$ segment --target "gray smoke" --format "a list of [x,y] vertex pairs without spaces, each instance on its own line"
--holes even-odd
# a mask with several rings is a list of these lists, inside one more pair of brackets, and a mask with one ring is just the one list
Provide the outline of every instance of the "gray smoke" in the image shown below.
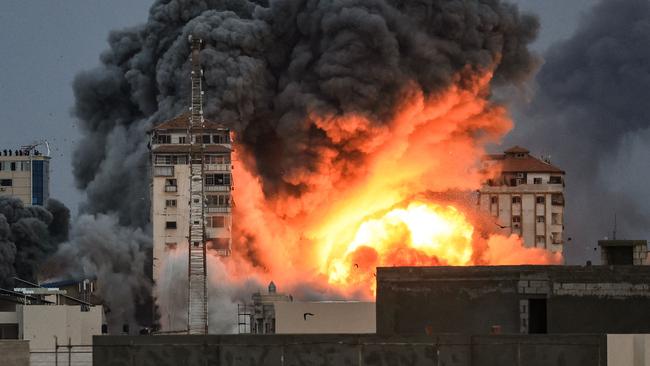
[[12,284],[12,277],[15,276],[35,283],[37,273],[50,255],[54,253],[61,242],[67,240],[70,214],[67,208],[61,203],[52,199],[48,200],[46,207],[34,206],[25,206],[19,199],[7,197],[0,197],[0,286],[8,286]]
[[650,93],[650,12],[650,3],[646,0],[610,0],[600,2],[582,20],[576,33],[570,38],[551,47],[545,57],[546,61],[537,78],[538,90],[534,102],[519,114],[520,123],[510,141],[529,146],[539,153],[551,154],[554,162],[567,171],[567,199],[566,232],[573,240],[564,246],[568,262],[579,263],[587,259],[599,261],[595,250],[597,240],[607,236],[611,239],[615,213],[618,219],[618,238],[648,239],[650,235],[650,196],[647,191],[647,183],[650,179],[648,160],[650,156],[650,111],[647,107],[647,97]]
[[146,252],[151,249],[151,238],[141,230],[121,226],[114,215],[86,215],[79,216],[73,227],[71,234],[72,240],[61,245],[57,255],[58,260],[66,262],[66,272],[76,278],[97,278],[97,294],[103,301],[110,332],[119,332],[122,324],[142,324],[142,320],[136,319],[136,306],[145,304],[151,291],[150,274],[151,263]]
[[[454,75],[465,69],[479,70],[496,65],[494,84],[507,85],[521,83],[535,67],[535,58],[527,51],[527,44],[534,39],[539,24],[534,17],[519,14],[516,7],[499,0],[455,1],[443,0],[402,1],[376,0],[275,0],[271,1],[221,0],[161,0],[152,5],[148,21],[143,25],[110,33],[109,49],[102,54],[99,68],[78,74],[73,86],[76,98],[75,115],[79,119],[84,137],[76,149],[73,165],[78,187],[86,192],[88,199],[82,211],[91,215],[104,213],[116,216],[116,223],[127,228],[139,238],[139,229],[147,230],[149,213],[147,130],[156,124],[186,111],[189,101],[189,34],[201,37],[206,45],[201,54],[205,83],[206,117],[226,124],[237,133],[241,147],[255,158],[250,169],[262,177],[266,194],[300,194],[315,189],[309,177],[320,174],[317,167],[331,163],[320,152],[325,148],[339,152],[333,159],[349,163],[351,168],[364,155],[351,142],[365,139],[372,131],[360,130],[340,141],[333,141],[310,119],[309,114],[336,115],[351,113],[367,116],[381,126],[392,117],[407,87],[415,85],[429,96],[450,84]],[[114,256],[96,258],[95,267],[115,268]],[[150,241],[121,238],[143,249],[150,247]]]

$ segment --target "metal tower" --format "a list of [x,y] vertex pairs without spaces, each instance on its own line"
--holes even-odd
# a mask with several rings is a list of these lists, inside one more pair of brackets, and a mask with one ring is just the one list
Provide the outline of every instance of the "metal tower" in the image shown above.
[[206,276],[205,206],[203,179],[204,147],[202,137],[204,125],[202,102],[203,93],[201,84],[202,70],[200,65],[199,54],[202,44],[202,39],[190,36],[189,40],[191,44],[191,81],[192,85],[191,96],[190,118],[188,132],[191,177],[190,186],[190,217],[188,281],[189,281],[188,302],[188,334],[207,334],[208,326]]

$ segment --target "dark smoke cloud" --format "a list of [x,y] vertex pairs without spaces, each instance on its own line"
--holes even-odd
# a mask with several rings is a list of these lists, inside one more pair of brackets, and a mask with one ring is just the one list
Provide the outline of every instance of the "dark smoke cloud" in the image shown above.
[[[73,86],[76,99],[75,114],[80,123],[84,137],[76,149],[73,163],[77,186],[85,191],[88,199],[82,211],[89,215],[106,214],[115,217],[115,225],[123,226],[121,239],[144,251],[152,244],[143,238],[140,229],[149,230],[149,175],[146,131],[153,125],[187,111],[190,96],[189,34],[202,37],[206,45],[201,54],[205,83],[205,116],[226,124],[235,131],[243,148],[256,158],[251,170],[261,174],[266,194],[289,192],[297,195],[314,188],[308,177],[319,174],[323,147],[339,152],[335,159],[355,161],[364,153],[351,147],[349,142],[366,138],[370,131],[360,130],[342,141],[333,141],[310,119],[310,114],[337,115],[352,113],[367,116],[380,125],[389,120],[408,87],[417,86],[428,96],[448,86],[455,74],[467,68],[478,70],[496,66],[495,84],[519,84],[535,67],[535,60],[525,47],[535,37],[538,26],[536,18],[519,14],[516,7],[498,0],[423,0],[410,2],[378,0],[313,1],[303,0],[247,1],[243,0],[160,0],[152,6],[147,24],[110,33],[108,50],[101,55],[101,67],[77,75]],[[114,268],[121,263],[111,261],[133,259],[137,256],[117,258],[107,253],[106,257],[92,256],[95,268]],[[124,301],[144,285],[129,278],[134,288],[120,295]],[[69,245],[84,246],[77,239]],[[130,241],[127,231],[137,238]]]
[[582,262],[586,259],[598,260],[594,248],[597,240],[607,236],[611,238],[614,224],[614,213],[618,218],[618,237],[647,239],[650,233],[650,196],[647,192],[647,183],[650,179],[648,160],[650,156],[650,111],[647,107],[647,97],[650,93],[650,20],[650,3],[645,0],[607,0],[598,4],[583,18],[576,33],[570,38],[551,47],[545,57],[546,61],[537,78],[538,90],[534,102],[520,114],[519,123],[511,141],[529,146],[540,153],[551,154],[555,163],[567,171],[567,235],[573,237],[573,241],[564,246],[569,262]]
[[11,279],[14,275],[29,281],[36,282],[36,274],[46,259],[56,251],[59,244],[67,238],[70,213],[64,205],[56,200],[50,199],[45,208],[38,206],[25,206],[18,198],[0,197],[0,283],[5,287],[12,283]]

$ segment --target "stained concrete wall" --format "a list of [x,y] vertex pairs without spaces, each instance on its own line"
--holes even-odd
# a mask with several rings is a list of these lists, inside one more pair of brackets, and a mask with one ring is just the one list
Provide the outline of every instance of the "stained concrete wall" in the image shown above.
[[650,308],[650,266],[503,266],[499,267],[409,267],[379,268],[377,276],[377,333],[382,334],[424,334],[428,329],[435,333],[488,334],[494,325],[499,325],[504,334],[528,333],[528,300],[533,299],[547,299],[547,333],[650,333],[650,312],[643,310]]
[[0,340],[0,365],[7,366],[29,366],[30,362],[30,354],[29,341],[19,340]]
[[93,366],[165,366],[169,365],[262,366],[300,366],[304,365],[337,366],[425,365],[454,366],[567,366],[583,366],[606,365],[606,349],[605,336],[594,335],[510,336],[471,336],[449,335],[414,336],[338,335],[233,335],[231,336],[96,336],[93,341]]
[[376,333],[376,324],[375,303],[371,302],[274,302],[276,325],[275,330],[276,334],[341,334]]

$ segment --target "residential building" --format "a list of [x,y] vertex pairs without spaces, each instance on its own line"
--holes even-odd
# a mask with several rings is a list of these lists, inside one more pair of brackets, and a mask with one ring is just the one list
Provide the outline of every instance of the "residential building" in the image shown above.
[[648,265],[648,249],[646,240],[606,240],[599,240],[598,243],[601,253],[601,265]]
[[[191,178],[190,165],[190,148],[188,132],[191,114],[185,114],[173,119],[162,123],[153,128],[151,135],[151,163],[152,167],[151,206],[151,213],[153,229],[153,275],[155,282],[159,277],[160,267],[169,252],[178,248],[187,251],[190,231],[190,182]],[[231,144],[230,131],[219,124],[205,120],[200,131],[201,145],[194,145],[193,149],[203,148],[203,187],[205,207],[205,230],[206,250],[222,255],[229,255],[231,249],[232,207]]]
[[549,159],[541,160],[530,155],[530,151],[518,146],[506,150],[504,154],[488,155],[484,160],[484,168],[489,171],[496,172],[493,179],[488,180],[480,189],[478,204],[480,210],[489,214],[494,218],[495,229],[507,235],[514,234],[520,236],[527,247],[534,247],[543,248],[553,252],[562,252],[564,241],[564,194],[565,172],[550,163]]
[[50,159],[49,154],[42,154],[33,145],[23,147],[17,150],[0,149],[0,196],[11,196],[19,199],[26,205],[44,205],[49,197],[49,165]]

